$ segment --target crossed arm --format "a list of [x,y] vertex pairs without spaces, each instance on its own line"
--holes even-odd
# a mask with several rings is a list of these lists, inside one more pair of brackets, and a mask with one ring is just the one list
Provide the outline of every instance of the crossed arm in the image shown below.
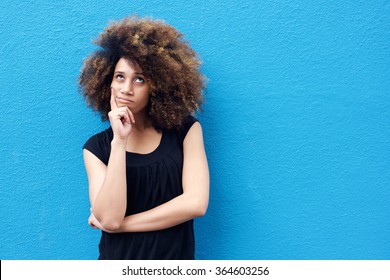
[[126,203],[126,174],[125,161],[126,147],[122,147],[113,143],[109,162],[107,166],[100,161],[97,157],[87,150],[84,150],[84,159],[89,181],[89,191],[92,211],[88,222],[92,227],[101,229],[108,232],[140,232],[160,230],[174,226],[205,214],[208,205],[209,193],[209,173],[206,155],[204,148],[202,130],[200,125],[197,121],[188,132],[183,144],[183,155],[184,153],[182,182],[183,186],[183,194],[180,195],[167,202],[147,211],[125,217]]

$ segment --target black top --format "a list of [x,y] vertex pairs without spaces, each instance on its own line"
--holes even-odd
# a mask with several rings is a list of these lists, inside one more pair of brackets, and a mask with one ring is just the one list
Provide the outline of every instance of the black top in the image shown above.
[[[146,211],[166,202],[183,193],[182,184],[183,152],[183,141],[188,131],[197,120],[189,116],[179,130],[163,130],[160,144],[154,151],[148,154],[142,154],[126,152],[127,200],[126,216]],[[99,245],[100,259],[194,259],[195,242],[194,238],[193,219],[186,222],[167,229],[157,231],[130,233],[108,233],[103,231]],[[83,147],[91,152],[105,164],[108,164],[113,136],[111,127],[89,138]]]

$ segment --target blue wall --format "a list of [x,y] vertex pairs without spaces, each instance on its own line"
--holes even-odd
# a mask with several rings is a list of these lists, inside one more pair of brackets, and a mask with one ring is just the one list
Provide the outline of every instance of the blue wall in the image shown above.
[[243,1],[119,1],[62,1],[56,4],[51,1],[2,0],[0,4],[0,99],[1,103],[0,172],[0,259],[96,259],[99,233],[87,227],[89,211],[87,180],[83,164],[81,147],[88,137],[106,127],[95,113],[87,109],[77,90],[77,78],[82,61],[94,48],[91,40],[105,27],[107,22],[134,13],[162,18],[183,32],[204,61],[203,70],[209,79],[204,113],[198,115],[203,126],[211,174],[211,199],[207,215],[196,222],[198,259],[390,259],[390,22],[390,3],[386,1]]

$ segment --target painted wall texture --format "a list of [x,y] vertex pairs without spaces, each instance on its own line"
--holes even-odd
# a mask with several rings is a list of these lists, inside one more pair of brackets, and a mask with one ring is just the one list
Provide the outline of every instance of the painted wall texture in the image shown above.
[[4,1],[0,3],[0,99],[1,103],[0,172],[0,259],[97,259],[100,233],[89,228],[87,221],[89,209],[87,180],[82,159],[82,146],[89,136],[107,127],[96,114],[87,108],[77,89],[77,78],[83,59],[96,48],[91,42],[110,20],[119,19],[132,13],[164,19],[185,34],[187,39],[200,55],[204,63],[202,69],[209,79],[204,112],[198,115],[203,127],[211,175],[211,198],[207,215],[196,221],[197,259],[390,259],[390,1],[372,1],[256,1],[132,1]]

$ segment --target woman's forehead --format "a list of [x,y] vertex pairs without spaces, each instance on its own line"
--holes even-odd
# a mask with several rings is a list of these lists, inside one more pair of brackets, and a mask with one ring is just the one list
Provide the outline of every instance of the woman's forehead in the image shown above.
[[138,72],[142,72],[142,70],[140,66],[136,63],[128,59],[124,58],[120,58],[116,65],[115,70],[116,71],[120,71],[118,70],[125,71]]

